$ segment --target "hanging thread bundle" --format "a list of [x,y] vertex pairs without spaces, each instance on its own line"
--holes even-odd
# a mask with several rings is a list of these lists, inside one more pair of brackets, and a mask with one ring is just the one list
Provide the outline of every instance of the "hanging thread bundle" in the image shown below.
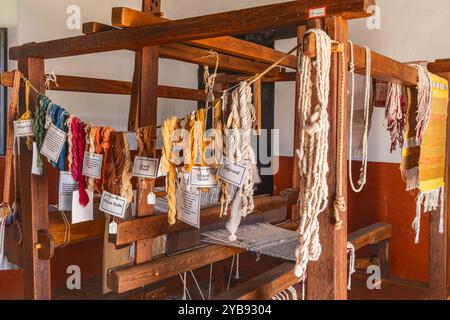
[[[368,140],[370,120],[371,87],[372,80],[371,79],[371,50],[367,47],[365,47],[366,59],[365,91],[364,110],[364,127],[362,145],[362,166],[360,172],[360,177],[358,181],[358,188],[353,181],[352,164],[353,161],[352,156],[352,152],[350,152],[349,161],[349,179],[352,190],[357,193],[361,192],[367,180],[368,145]],[[355,75],[353,42],[349,41],[350,51],[350,67],[349,71],[351,82],[350,97],[349,142],[349,149],[352,150],[353,123],[354,105]]]
[[166,180],[166,184],[168,203],[168,216],[169,224],[172,225],[176,223],[176,184],[177,174],[176,167],[172,160],[172,150],[174,137],[174,133],[177,128],[179,121],[177,117],[172,116],[165,120],[162,127],[163,145],[162,155],[161,162],[161,171],[163,174],[167,174]]
[[[136,129],[137,147],[139,156],[148,158],[152,158],[156,157],[155,150],[156,152],[156,128],[152,127],[146,127],[142,128]],[[139,190],[147,190],[148,186],[152,181],[151,179],[143,178],[138,178]],[[139,195],[139,203],[141,203],[145,195],[141,192]]]
[[318,102],[316,106],[311,106],[312,92],[312,59],[301,53],[299,61],[300,82],[299,95],[299,112],[302,120],[300,132],[300,144],[297,151],[298,163],[302,177],[300,185],[299,203],[300,207],[300,225],[298,230],[299,238],[296,253],[297,261],[295,271],[298,278],[305,279],[308,261],[317,261],[321,253],[321,248],[319,236],[319,226],[318,217],[320,213],[324,211],[328,204],[328,194],[327,175],[329,170],[328,161],[328,135],[330,126],[327,111],[329,95],[329,79],[331,64],[331,39],[324,31],[317,29],[311,29],[306,33],[314,33],[316,38],[316,45],[317,57],[314,64],[316,77],[315,84]]
[[386,111],[385,118],[387,122],[387,129],[390,133],[391,139],[391,144],[390,151],[391,153],[398,148],[402,148],[404,143],[404,135],[406,127],[406,114],[407,116],[406,103],[405,98],[403,92],[403,88],[401,85],[393,83],[389,83],[387,96],[386,103]]

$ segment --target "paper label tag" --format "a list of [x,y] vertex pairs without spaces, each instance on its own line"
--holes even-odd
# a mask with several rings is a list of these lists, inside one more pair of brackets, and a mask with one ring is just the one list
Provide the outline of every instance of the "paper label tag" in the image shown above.
[[326,15],[326,7],[319,7],[317,8],[310,8],[309,11],[309,17],[310,19],[313,18],[325,17]]
[[35,142],[33,142],[32,159],[32,174],[37,175],[42,175],[43,173],[42,169],[38,167],[37,162],[38,154],[38,150],[37,143]]
[[138,177],[154,179],[158,178],[157,177],[159,165],[159,159],[148,158],[146,157],[136,156],[134,161],[133,170],[133,176]]
[[46,135],[40,152],[50,160],[54,162],[58,161],[60,154],[65,143],[67,134],[63,131],[57,128],[55,125],[51,124],[48,130]]
[[34,136],[33,125],[34,119],[29,119],[31,120],[22,120],[14,121],[15,137],[19,137],[17,138],[23,137]]
[[221,179],[238,187],[242,187],[246,170],[246,167],[242,165],[238,164],[224,164],[219,168],[218,173],[218,175]]
[[160,158],[159,161],[159,162],[157,174],[157,178],[162,177],[167,175],[163,173],[162,172],[162,162]]
[[155,205],[156,203],[156,195],[152,192],[150,192],[147,197],[147,204],[150,205]]
[[105,213],[124,219],[128,203],[127,199],[110,193],[105,191],[103,191],[100,204],[99,210]]
[[177,213],[178,219],[196,228],[200,229],[200,206],[201,198],[200,191],[196,191],[192,192],[184,191],[177,189]]
[[213,168],[209,167],[192,167],[192,169],[189,176],[189,186],[192,187],[207,188],[211,188],[217,186],[218,181],[216,176],[217,174],[217,170]]
[[61,211],[68,211],[72,210],[72,200],[74,191],[78,190],[78,183],[74,179],[71,172],[61,171],[59,181],[59,194],[58,209]]
[[87,191],[87,193],[89,198],[89,202],[84,208],[79,202],[79,191],[77,190],[73,192],[72,205],[72,224],[75,224],[83,222],[90,221],[94,220],[93,215],[93,201],[94,195],[92,191]]
[[103,155],[92,153],[86,152],[84,153],[83,166],[83,175],[89,177],[97,179],[101,178],[102,167]]
[[118,227],[117,223],[113,220],[109,225],[109,234],[117,234]]

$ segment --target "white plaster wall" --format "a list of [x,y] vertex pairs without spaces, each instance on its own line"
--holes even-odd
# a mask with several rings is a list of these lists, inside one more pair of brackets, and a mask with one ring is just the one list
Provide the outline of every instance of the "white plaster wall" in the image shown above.
[[[381,10],[381,30],[368,30],[365,20],[350,21],[350,37],[355,43],[366,45],[379,52],[401,61],[443,58],[450,56],[450,41],[444,38],[450,27],[450,1],[446,0],[377,0]],[[81,6],[83,22],[95,20],[101,22],[110,23],[110,9],[115,6],[140,7],[141,0],[39,0],[39,6],[36,0],[1,0],[0,25],[7,25],[11,27],[11,44],[23,43],[79,35],[80,30],[68,30],[65,25],[67,5],[75,4]],[[99,124],[110,124],[121,130],[126,128],[129,97],[90,94],[50,93],[51,97],[81,117]],[[62,59],[49,60],[45,67],[49,71],[53,69],[56,73],[129,80],[131,79],[133,67],[133,55],[129,52],[114,52]],[[282,0],[163,0],[163,11],[167,17],[176,19],[285,1]],[[293,146],[294,85],[290,83],[276,83],[275,126],[280,129],[280,155],[292,156]],[[370,147],[369,156],[370,161],[391,162],[400,162],[400,153],[389,154],[389,139],[384,127],[383,110],[377,109],[374,114],[373,124],[369,142]],[[197,87],[196,66],[188,64],[161,59],[159,80],[161,84],[176,85],[193,88]],[[159,120],[170,114],[182,115],[195,108],[195,103],[190,102],[159,99]],[[295,39],[277,41],[276,48],[287,51],[295,45]],[[10,14],[5,14],[3,8],[8,8]],[[14,14],[15,4],[18,14]]]

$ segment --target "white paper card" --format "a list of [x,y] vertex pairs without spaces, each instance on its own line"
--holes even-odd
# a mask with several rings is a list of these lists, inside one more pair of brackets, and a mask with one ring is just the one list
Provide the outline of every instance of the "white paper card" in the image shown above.
[[246,167],[242,165],[238,164],[224,164],[219,168],[218,173],[218,175],[221,179],[234,185],[238,187],[242,187],[246,170]]
[[37,143],[35,142],[33,142],[32,159],[32,174],[37,175],[41,175],[43,174],[42,170],[37,164],[38,154],[38,150]]
[[57,128],[55,125],[51,124],[48,130],[46,135],[40,152],[50,160],[54,162],[58,161],[60,154],[65,143],[67,134],[63,131]]
[[156,197],[155,193],[151,192],[150,192],[147,197],[147,204],[150,205],[155,205],[156,203]]
[[72,200],[74,191],[78,190],[78,183],[74,179],[71,172],[61,171],[59,181],[59,194],[58,209],[61,211],[68,211],[72,210]]
[[189,186],[196,188],[211,188],[217,186],[217,170],[213,168],[209,167],[201,167],[193,166],[189,176]]
[[128,203],[127,199],[110,193],[105,191],[103,191],[100,204],[99,210],[105,213],[124,219]]
[[118,227],[117,223],[113,220],[109,225],[109,234],[117,234],[117,231]]
[[14,121],[15,137],[19,138],[22,137],[34,136],[33,125],[34,119],[29,119],[31,120],[22,120]]
[[94,195],[92,191],[87,191],[87,193],[89,198],[89,202],[84,208],[79,202],[79,191],[77,190],[73,192],[72,205],[72,224],[75,224],[88,221],[92,221],[94,219],[93,216],[93,201]]
[[84,153],[83,168],[83,175],[89,177],[97,179],[101,178],[102,167],[103,155],[92,153],[86,152]]
[[200,229],[200,201],[201,203],[200,191],[196,191],[192,192],[184,191],[177,189],[177,213],[178,219],[196,228]]
[[133,170],[133,176],[138,177],[154,179],[158,178],[157,177],[159,165],[159,159],[148,158],[146,157],[136,156],[134,161]]

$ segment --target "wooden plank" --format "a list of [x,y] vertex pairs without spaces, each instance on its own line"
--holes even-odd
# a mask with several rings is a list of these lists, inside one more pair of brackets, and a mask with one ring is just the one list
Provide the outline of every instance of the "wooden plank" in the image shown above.
[[[167,44],[160,47],[160,57],[164,58],[173,59],[186,62],[215,67],[217,60],[216,56],[212,54],[209,50],[193,47],[182,44]],[[252,74],[260,73],[269,67],[268,64],[252,61],[245,59],[219,53],[219,60],[220,68],[223,70]],[[267,74],[274,76],[280,73],[280,68],[275,68]]]
[[[117,234],[114,238],[114,242],[118,246],[129,244],[135,241],[151,238],[166,234],[193,229],[192,227],[180,221],[170,227],[167,220],[167,214],[159,213],[153,216],[144,218],[133,218],[128,220],[122,221],[118,224],[118,230]],[[266,197],[268,196],[255,197],[255,208],[252,215],[288,206],[296,203],[298,195],[298,190],[286,196]],[[220,218],[220,206],[216,206],[206,208],[201,210],[201,225],[205,226],[230,219],[227,216]]]
[[437,60],[436,62],[428,64],[428,70],[433,73],[438,73],[449,72],[450,70],[450,60],[444,59],[442,60]]
[[[44,171],[44,175],[40,176],[28,174],[18,174],[20,189],[20,204],[22,221],[23,243],[22,241],[24,278],[24,290],[26,299],[46,300],[51,298],[50,260],[40,260],[38,257],[38,250],[35,246],[38,241],[38,232],[41,230],[45,231],[49,229],[48,208],[48,190],[47,175]],[[19,59],[18,67],[36,88],[41,92],[45,92],[44,77],[45,70],[44,65],[44,60],[33,58]],[[24,139],[21,140],[21,154],[19,158],[19,164],[18,173],[31,172],[32,152],[28,150]],[[25,112],[24,94],[22,90],[20,108],[20,114]],[[35,92],[30,92],[30,101],[36,101],[37,95]]]
[[254,126],[254,130],[255,130],[257,135],[261,135],[262,123],[262,83],[260,79],[254,83],[253,88],[253,104],[255,109],[255,113],[256,119]]
[[354,246],[356,251],[364,247],[372,244],[376,244],[384,240],[390,239],[392,235],[392,225],[385,223],[376,223],[362,229],[356,231],[348,235],[348,242],[351,242]]
[[214,297],[213,300],[269,300],[277,294],[286,290],[290,287],[298,283],[299,279],[295,276],[294,269],[294,263],[286,262],[270,270],[227,291]]
[[101,32],[109,31],[114,30],[114,27],[112,26],[96,22],[86,22],[88,23],[83,23],[82,28],[82,33],[85,34],[91,34]]
[[[306,284],[306,292],[307,300],[345,300],[347,297],[347,253],[346,249],[347,241],[347,219],[346,214],[341,215],[343,225],[341,229],[337,230],[333,221],[334,199],[336,188],[337,138],[338,127],[337,123],[339,106],[339,69],[338,56],[336,53],[332,55],[332,60],[330,76],[330,96],[328,108],[328,112],[330,124],[328,160],[329,168],[329,172],[327,181],[329,198],[328,201],[328,208],[323,211],[319,217],[320,229],[320,239],[322,248],[322,252],[319,261],[309,263],[307,272],[308,276]],[[339,17],[324,18],[324,29],[332,39],[344,43],[348,41],[348,28],[347,21]],[[347,92],[347,81],[344,81],[344,92]],[[346,152],[340,156],[344,157],[344,163],[346,163]],[[347,201],[347,196],[344,190],[345,201]],[[308,25],[308,27],[316,27],[316,25]],[[343,172],[343,176],[346,177],[346,172]],[[311,105],[315,105],[315,100]],[[346,184],[343,189],[346,190]]]
[[[122,293],[172,277],[184,272],[197,269],[206,265],[227,259],[241,253],[246,251],[238,248],[216,245],[209,245],[197,248],[190,251],[179,253],[174,255],[156,259],[149,262],[133,266],[126,267],[112,271],[109,275],[108,280],[108,285],[111,290],[118,293]],[[290,230],[294,230],[298,227],[298,223],[288,223],[280,226]]]
[[[371,59],[372,63],[371,68],[372,78],[394,83],[398,83],[404,86],[416,86],[418,81],[418,74],[416,69],[408,65],[387,57],[372,50],[371,55]],[[354,44],[354,56],[355,72],[364,76],[366,68],[365,48]],[[315,45],[315,34],[308,34],[304,42],[305,54],[312,57],[316,56]],[[350,56],[350,46],[346,43],[347,56]]]
[[166,22],[144,27],[110,31],[75,37],[19,46],[10,49],[10,59],[15,60],[22,57],[37,57],[46,59],[126,49],[136,49],[146,46],[157,45],[231,35],[249,33],[264,30],[303,24],[309,17],[309,9],[313,7],[327,7],[327,16],[342,16],[348,18],[360,18],[370,16],[367,12],[368,7],[374,4],[376,0],[316,0],[312,3],[305,3],[298,1],[293,1],[221,13]]
[[[79,92],[105,94],[119,94],[128,95],[132,94],[132,82],[124,81],[80,77],[61,75],[57,75],[58,86],[54,83],[50,83],[50,91],[62,91]],[[170,86],[158,85],[157,92],[158,97],[161,98],[200,101],[204,101],[206,97],[205,91],[195,89],[174,87]],[[0,74],[1,76],[1,80],[0,84],[7,87],[12,87],[13,72],[5,72]]]
[[[265,76],[261,79],[263,83],[274,82],[280,82],[295,81],[296,73],[294,72],[280,72],[279,74],[272,76]],[[236,75],[222,74],[218,74],[216,78],[216,83],[219,84],[229,84],[238,83],[244,81],[246,81],[249,77],[250,76]]]
[[[70,227],[70,244],[95,239],[102,238],[104,234],[104,229],[105,221],[104,214],[99,212],[97,206],[94,210],[94,219],[95,220],[72,225]],[[53,238],[55,246],[58,247],[65,244],[66,226],[60,212],[58,210],[53,212],[49,212],[49,232]],[[70,223],[71,220],[71,212],[65,212],[66,216]]]
[[[281,58],[285,56],[285,53],[233,37],[220,37],[216,38],[189,41],[188,44],[218,51],[224,53],[271,64],[277,61]],[[118,8],[113,8],[112,17],[112,25],[118,27],[140,27],[170,21],[169,19],[157,17],[151,14],[124,7],[120,7]],[[297,59],[294,55],[290,55],[283,60],[279,65],[293,69],[297,69]]]

